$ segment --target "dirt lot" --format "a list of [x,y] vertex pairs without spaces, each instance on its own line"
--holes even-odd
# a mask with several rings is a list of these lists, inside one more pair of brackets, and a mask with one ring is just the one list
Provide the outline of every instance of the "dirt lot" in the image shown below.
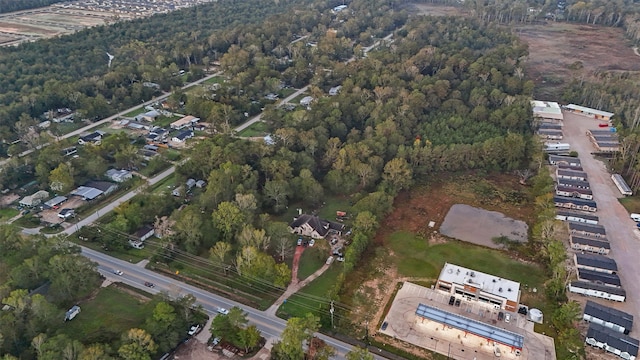
[[414,3],[407,6],[413,13],[417,13],[422,15],[437,16],[455,16],[463,14],[461,7],[445,6],[436,5],[430,4],[418,3]]
[[[456,204],[451,207],[440,229],[440,231],[443,235],[480,245],[495,248],[500,248],[503,246],[492,241],[493,238],[505,236],[513,241],[527,242],[528,225],[522,221],[512,219],[499,212],[490,211],[462,204]],[[484,225],[479,227],[478,224]]]
[[44,210],[40,212],[41,217],[43,221],[54,224],[62,223],[64,220],[57,216],[61,209],[66,209],[64,208],[72,209],[76,209],[87,202],[77,197],[72,197],[60,206],[60,209],[56,209]]

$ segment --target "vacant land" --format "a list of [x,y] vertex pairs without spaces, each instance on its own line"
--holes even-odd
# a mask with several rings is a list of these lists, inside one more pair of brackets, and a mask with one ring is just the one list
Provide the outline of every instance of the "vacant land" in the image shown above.
[[[493,241],[494,238],[505,237],[512,241],[523,242],[527,242],[528,225],[522,221],[512,219],[499,212],[493,211],[489,211],[463,204],[456,204],[451,207],[440,229],[440,231],[443,235],[479,245],[495,248],[501,248],[502,245]],[[482,223],[482,227],[477,225]]]
[[286,303],[279,307],[277,314],[279,317],[287,319],[290,317],[304,317],[307,313],[311,312],[317,315],[321,315],[325,313],[324,309],[320,314],[321,308],[329,306],[330,300],[327,296],[328,291],[334,286],[335,280],[343,269],[341,263],[334,263],[326,272],[314,280],[288,299],[286,299]]
[[88,300],[79,304],[82,312],[74,319],[61,328],[59,332],[65,334],[86,344],[97,342],[110,342],[119,339],[124,332],[131,328],[141,326],[147,317],[152,314],[155,303],[139,296],[133,296],[128,292],[113,285],[100,289],[95,296]]
[[463,8],[459,7],[438,5],[422,3],[413,3],[408,5],[411,12],[416,13],[423,15],[434,16],[452,16],[465,15]]
[[258,137],[267,135],[266,131],[267,129],[267,124],[263,122],[259,121],[250,126],[243,130],[238,133],[238,136],[243,137]]

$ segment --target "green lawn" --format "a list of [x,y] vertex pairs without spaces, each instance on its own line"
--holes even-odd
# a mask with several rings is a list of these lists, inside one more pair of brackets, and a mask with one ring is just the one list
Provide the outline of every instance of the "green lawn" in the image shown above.
[[210,85],[218,83],[222,83],[224,82],[224,78],[221,76],[215,76],[203,82],[202,84],[206,85]]
[[328,220],[335,221],[336,217],[336,211],[344,211],[348,213],[350,212],[351,208],[350,200],[348,198],[344,197],[330,196],[325,199],[325,203],[318,211],[318,215],[322,218]]
[[154,126],[165,127],[167,127],[172,123],[182,118],[181,116],[174,115],[172,116],[161,116],[156,119],[153,123]]
[[[299,263],[298,274],[298,279],[303,280],[305,279],[316,271],[323,266],[325,262],[329,255],[328,252],[327,247],[323,246],[318,246],[321,244],[317,244],[317,245],[313,247],[309,247],[304,251],[302,255]],[[326,242],[326,240],[322,239],[321,240],[317,240],[317,242]]]
[[70,236],[68,239],[77,244],[106,254],[131,263],[137,263],[143,260],[150,258],[153,254],[155,248],[150,246],[146,246],[142,249],[136,249],[131,247],[127,245],[125,250],[113,250],[105,251],[99,243],[91,242],[80,240],[75,236]]
[[40,226],[40,219],[36,217],[32,214],[30,214],[22,216],[12,223],[23,228],[36,228]]
[[85,123],[81,122],[77,122],[72,123],[60,123],[55,125],[55,132],[56,134],[63,135],[71,132],[81,128],[82,127],[86,125]]
[[330,300],[326,296],[328,292],[335,283],[335,279],[338,277],[342,270],[342,264],[338,262],[334,262],[328,270],[322,275],[310,283],[288,299],[287,302],[280,306],[276,314],[281,318],[298,317],[304,317],[306,313],[312,312],[318,316],[327,314],[320,314],[319,311],[328,305]]
[[447,262],[505,278],[519,282],[526,286],[540,288],[545,280],[544,270],[535,266],[525,264],[511,259],[499,251],[460,242],[451,242],[429,246],[426,241],[408,232],[399,231],[390,235],[387,240],[387,245],[394,253],[394,257],[399,273],[403,276],[416,277],[437,278],[443,265]]
[[143,302],[117,288],[110,286],[99,290],[95,298],[80,304],[81,312],[78,316],[60,328],[59,333],[65,334],[86,344],[97,342],[110,343],[118,340],[124,332],[131,328],[142,326],[146,318],[151,315],[156,304],[154,301]]
[[630,213],[640,213],[640,198],[639,194],[634,196],[620,198],[619,201]]
[[0,211],[0,221],[6,221],[10,219],[19,214],[19,210],[18,210],[14,208],[1,208]]
[[147,110],[143,107],[141,106],[130,112],[123,115],[125,117],[134,117],[140,114],[147,112]]
[[171,192],[175,187],[176,181],[176,177],[173,175],[167,177],[163,180],[158,183],[155,184],[152,188],[152,193],[155,194],[170,194]]
[[246,128],[238,133],[238,136],[243,137],[255,137],[264,136],[266,135],[267,125],[266,123],[259,121]]
[[292,94],[296,91],[296,89],[290,88],[284,88],[278,91],[278,95],[280,99],[284,99]]
[[290,100],[290,103],[297,105],[299,105],[301,100],[305,97],[310,95],[307,93],[303,93]]

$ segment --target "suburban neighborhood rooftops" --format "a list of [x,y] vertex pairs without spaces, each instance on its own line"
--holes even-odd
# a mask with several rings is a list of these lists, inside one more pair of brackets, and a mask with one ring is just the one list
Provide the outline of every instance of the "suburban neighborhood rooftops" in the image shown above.
[[576,263],[579,265],[597,268],[613,271],[617,271],[617,264],[615,260],[605,256],[592,254],[575,254]]
[[190,115],[187,115],[176,121],[170,124],[170,127],[176,129],[180,129],[187,126],[191,126],[196,123],[200,121],[200,118],[195,117]]
[[90,181],[85,184],[85,186],[94,188],[99,190],[103,192],[108,192],[109,190],[113,190],[113,187],[118,186],[115,184],[110,182],[104,181]]
[[104,193],[102,190],[97,189],[93,187],[83,186],[78,187],[78,188],[71,192],[72,195],[79,196],[86,200],[92,200]]
[[578,111],[586,113],[598,115],[606,117],[610,117],[614,116],[614,113],[612,113],[604,111],[586,107],[574,104],[570,104],[566,106],[567,109],[572,110]]
[[520,283],[507,279],[502,278],[452,264],[445,263],[438,280],[450,283],[469,285],[479,289],[487,293],[516,302],[518,302],[520,293]]
[[624,289],[616,287],[607,286],[595,283],[583,281],[574,281],[569,284],[573,287],[585,289],[590,290],[598,291],[615,295],[626,297],[626,292]]
[[329,232],[331,230],[341,231],[344,230],[344,224],[334,222],[321,219],[320,217],[313,215],[306,214],[302,214],[295,218],[293,222],[288,226],[293,229],[294,229],[306,224],[316,231],[322,237],[326,236]]
[[580,212],[573,211],[561,209],[557,210],[557,215],[567,216],[571,216],[588,220],[598,221],[600,217],[593,215],[580,213]]
[[577,236],[570,236],[571,242],[575,244],[587,245],[593,247],[601,248],[606,249],[610,249],[610,245],[606,239],[594,239]]
[[193,131],[189,130],[184,130],[177,134],[174,138],[179,140],[182,141],[188,138],[194,137],[193,136]]
[[621,326],[628,330],[632,328],[634,316],[628,313],[609,307],[605,306],[589,300],[588,299],[583,313],[604,321]]
[[415,312],[417,316],[438,322],[452,327],[496,342],[502,344],[519,349],[522,349],[524,345],[524,338],[522,335],[494,326],[456,314],[452,313],[427,305],[419,304]]
[[579,279],[593,282],[611,286],[621,287],[621,283],[620,279],[617,275],[589,270],[582,269],[578,269],[578,277]]
[[602,235],[606,235],[606,231],[604,227],[601,225],[595,225],[581,223],[577,222],[570,221],[568,222],[569,230],[571,231],[584,232]]
[[564,162],[572,164],[576,164],[580,165],[581,163],[580,159],[576,157],[565,156],[557,155],[549,155],[549,161],[553,163]]
[[[589,326],[586,337],[587,338],[586,342],[590,344],[590,339],[593,339],[600,343],[606,344],[606,345],[623,353],[626,353],[632,356],[636,357],[638,353],[639,341],[626,335],[620,333],[613,330],[597,324],[591,323]],[[589,345],[595,345],[594,343]]]

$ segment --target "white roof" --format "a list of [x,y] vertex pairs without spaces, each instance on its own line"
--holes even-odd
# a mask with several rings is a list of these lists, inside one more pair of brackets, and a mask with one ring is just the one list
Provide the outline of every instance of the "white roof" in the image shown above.
[[563,120],[563,116],[562,114],[560,105],[556,102],[549,102],[536,100],[532,100],[531,103],[534,116],[543,118],[547,118]]
[[92,187],[80,186],[70,194],[74,195],[79,196],[84,198],[88,200],[90,200],[94,199],[100,195],[103,194],[103,191]]
[[510,280],[501,278],[488,274],[477,271],[452,264],[446,262],[440,274],[439,280],[455,284],[466,285],[470,285],[479,289],[486,293],[491,294],[497,297],[501,297],[515,302],[519,302],[520,287],[520,283]]
[[190,124],[199,122],[200,120],[201,119],[190,115],[188,115],[170,124],[171,127],[182,127],[182,126]]
[[612,113],[595,109],[582,106],[573,104],[570,104],[565,107],[571,110],[575,110],[587,113],[603,116],[610,117],[614,116],[614,113]]
[[313,97],[311,96],[306,96],[300,100],[300,104],[304,105],[308,105],[313,101]]

